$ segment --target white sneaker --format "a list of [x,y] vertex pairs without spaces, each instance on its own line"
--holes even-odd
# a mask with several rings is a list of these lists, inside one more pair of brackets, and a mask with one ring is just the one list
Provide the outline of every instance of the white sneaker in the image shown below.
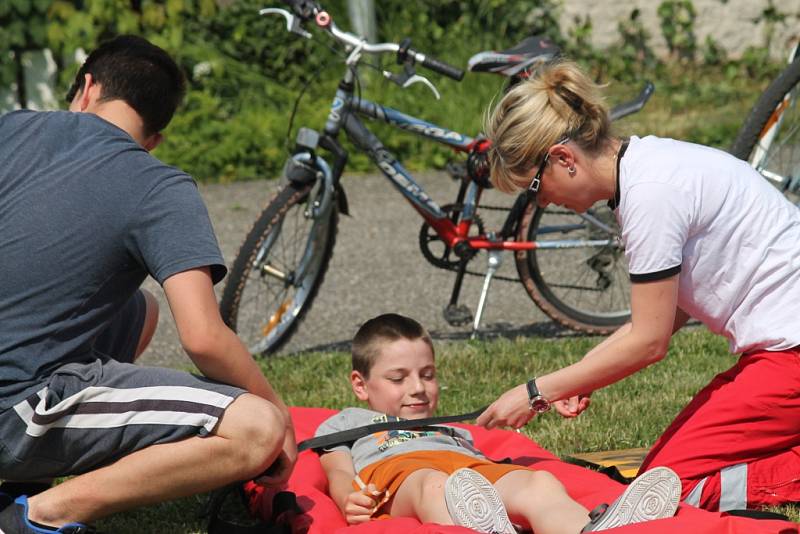
[[638,476],[612,504],[604,509],[595,509],[590,515],[591,520],[581,532],[591,532],[605,530],[620,526],[674,516],[677,509],[682,487],[680,479],[675,472],[666,467],[656,467]]
[[515,534],[516,532],[509,518],[499,495],[493,485],[479,473],[469,468],[462,468],[451,474],[445,482],[445,499],[448,511],[455,525],[467,527],[482,533],[493,534]]

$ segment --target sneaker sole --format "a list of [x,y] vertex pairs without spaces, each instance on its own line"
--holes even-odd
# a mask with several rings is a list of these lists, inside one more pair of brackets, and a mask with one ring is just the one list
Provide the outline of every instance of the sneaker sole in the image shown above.
[[592,526],[592,531],[604,530],[625,525],[675,516],[681,493],[681,482],[679,478],[671,469],[664,467],[656,467],[642,474],[631,483],[620,497],[605,512],[598,523]]
[[493,485],[476,471],[463,467],[449,476],[445,484],[445,499],[448,511],[455,524],[459,526],[463,526],[484,533],[507,534],[516,534],[499,495]]

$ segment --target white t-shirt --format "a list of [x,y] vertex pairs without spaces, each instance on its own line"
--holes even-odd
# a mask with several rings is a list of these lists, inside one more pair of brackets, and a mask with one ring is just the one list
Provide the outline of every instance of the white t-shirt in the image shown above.
[[660,279],[679,273],[679,307],[713,331],[726,337],[733,353],[761,350],[781,350],[800,345],[800,210],[746,163],[718,150],[694,144],[650,136],[644,138],[632,137],[628,148],[620,162],[618,219],[621,229],[632,283]]

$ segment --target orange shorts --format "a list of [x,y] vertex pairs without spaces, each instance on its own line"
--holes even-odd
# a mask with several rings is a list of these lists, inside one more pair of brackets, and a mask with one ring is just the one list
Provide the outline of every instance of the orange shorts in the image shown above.
[[449,451],[433,450],[435,451],[420,451],[397,455],[371,464],[361,470],[353,482],[354,489],[359,490],[370,484],[374,484],[380,494],[375,496],[380,501],[373,516],[378,515],[383,505],[391,499],[407,477],[420,469],[431,469],[443,472],[449,475],[461,468],[469,468],[478,472],[493,484],[510,471],[530,469],[524,466],[512,464],[498,463],[468,455]]

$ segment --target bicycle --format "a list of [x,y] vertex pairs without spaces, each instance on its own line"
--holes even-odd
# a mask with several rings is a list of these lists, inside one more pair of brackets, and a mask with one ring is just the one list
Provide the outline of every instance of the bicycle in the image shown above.
[[[419,241],[423,255],[432,265],[457,272],[450,300],[444,312],[449,324],[472,324],[473,335],[477,333],[491,282],[502,260],[503,251],[514,251],[518,274],[528,295],[546,314],[564,326],[588,333],[607,334],[630,319],[627,272],[613,213],[603,204],[582,215],[564,209],[538,208],[522,193],[508,209],[480,205],[481,192],[489,186],[486,154],[490,144],[484,138],[467,136],[356,96],[357,67],[363,54],[395,53],[403,69],[400,75],[384,71],[383,75],[404,88],[421,82],[439,96],[432,83],[415,72],[417,64],[458,81],[465,72],[411,48],[410,42],[370,44],[357,35],[340,30],[314,0],[288,0],[292,12],[278,8],[262,9],[261,15],[280,14],[286,19],[288,31],[308,37],[312,36],[300,25],[310,21],[347,49],[344,71],[322,132],[303,127],[298,130],[294,152],[287,160],[284,171],[286,183],[257,219],[235,259],[221,299],[221,313],[227,324],[238,332],[253,354],[262,355],[274,352],[293,334],[320,289],[335,244],[338,215],[348,213],[348,201],[340,180],[349,156],[336,138],[342,130],[360,151],[364,152],[423,218]],[[448,171],[461,182],[455,203],[439,207],[361,120],[361,115],[446,145],[467,156],[465,164],[449,166]],[[513,84],[526,76],[536,65],[554,58],[559,50],[545,39],[530,37],[509,51],[477,53],[468,63],[471,71],[501,73]],[[484,275],[484,282],[475,315],[458,301],[465,274]],[[509,212],[501,229],[486,232],[478,209],[502,209]],[[635,100],[613,109],[613,119],[639,111],[654,90],[649,82]],[[486,273],[471,272],[466,267],[481,249],[489,252]],[[331,163],[317,153],[323,148],[331,157]]]
[[789,55],[788,65],[761,95],[749,114],[732,145],[731,152],[734,156],[747,161],[796,205],[800,205],[800,147],[796,136],[800,127],[800,114],[797,107],[797,100],[800,81],[800,48],[794,44]]

